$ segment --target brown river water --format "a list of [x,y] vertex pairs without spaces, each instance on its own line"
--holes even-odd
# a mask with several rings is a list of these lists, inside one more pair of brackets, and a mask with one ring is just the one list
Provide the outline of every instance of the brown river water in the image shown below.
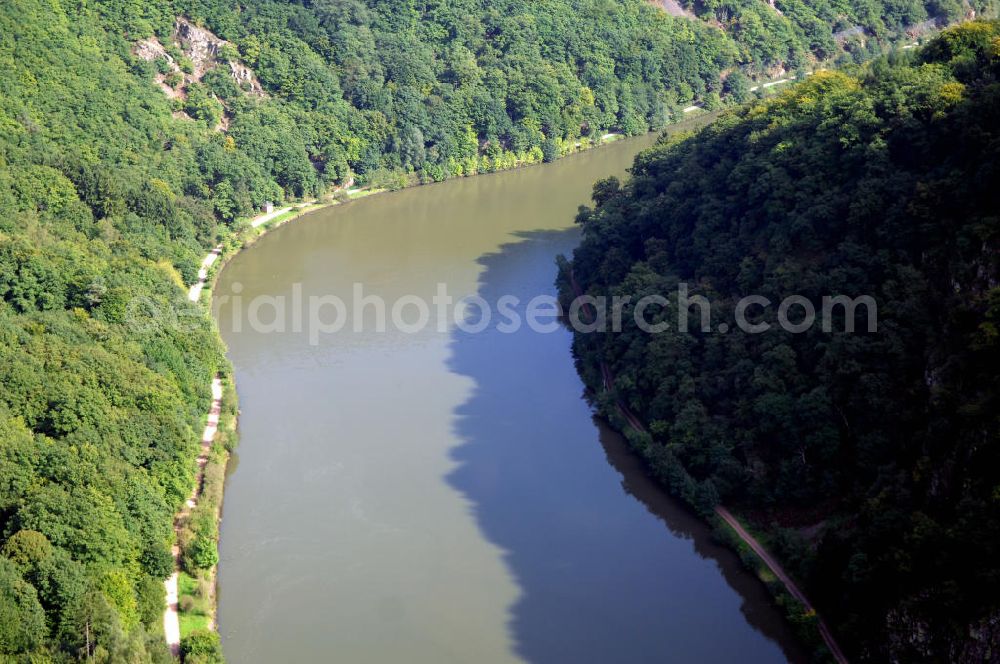
[[[620,437],[595,420],[574,367],[568,330],[500,332],[496,319],[479,334],[447,324],[415,332],[375,330],[376,314],[369,307],[364,330],[315,335],[307,320],[300,331],[291,322],[294,306],[287,306],[285,331],[251,328],[246,303],[265,295],[292,299],[333,295],[350,304],[356,283],[390,303],[413,294],[430,302],[441,283],[455,299],[477,294],[490,304],[507,294],[526,302],[537,295],[554,294],[555,256],[570,253],[579,239],[572,219],[597,179],[624,171],[652,136],[619,142],[546,165],[384,194],[318,211],[267,235],[227,265],[215,290],[217,318],[235,368],[241,407],[241,443],[228,480],[221,537],[219,628],[229,662],[462,663],[525,662],[553,663],[726,662],[752,663],[801,661],[801,652],[760,582],[742,569],[736,556],[712,541],[708,529],[652,483]],[[260,305],[259,319],[275,319],[274,307]]]

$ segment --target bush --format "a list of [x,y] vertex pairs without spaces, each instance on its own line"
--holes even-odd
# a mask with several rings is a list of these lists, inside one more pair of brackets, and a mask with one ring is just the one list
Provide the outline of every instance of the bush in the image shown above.
[[184,664],[220,664],[224,661],[220,639],[217,633],[207,630],[198,630],[181,639],[181,656]]
[[542,155],[543,161],[547,163],[554,161],[559,157],[559,148],[554,138],[548,138],[541,144]]
[[239,57],[239,53],[237,49],[234,45],[227,43],[220,48],[218,55],[218,59],[222,62],[238,61]]
[[188,96],[183,109],[194,119],[203,121],[210,127],[214,127],[221,120],[223,109],[221,102],[203,85],[197,83],[193,83],[188,86]]
[[219,562],[217,546],[215,539],[206,535],[198,535],[190,547],[189,556],[192,563],[197,569],[211,569]]
[[140,562],[146,573],[159,579],[164,580],[170,576],[174,570],[174,562],[171,552],[165,544],[156,543],[148,545],[140,557]]

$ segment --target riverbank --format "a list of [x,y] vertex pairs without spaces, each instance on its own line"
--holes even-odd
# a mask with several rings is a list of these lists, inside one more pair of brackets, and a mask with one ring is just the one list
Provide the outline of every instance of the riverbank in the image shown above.
[[[754,572],[770,591],[774,599],[805,643],[824,648],[827,656],[838,664],[848,664],[848,660],[836,640],[832,632],[807,597],[781,565],[726,507],[717,504],[712,508],[715,518],[705,509],[696,505],[690,506],[711,521],[719,538],[737,552],[746,567]],[[614,393],[615,376],[607,365],[600,362],[600,384],[588,386],[595,396],[594,402],[598,412],[623,434],[631,447],[644,459],[648,460],[650,447],[653,443],[650,432],[637,416]],[[580,298],[583,293],[570,267],[561,260],[559,279],[565,283],[574,297]],[[667,478],[657,477],[673,493],[675,488]],[[591,304],[585,308],[591,321],[596,313]]]
[[[172,654],[178,657],[180,653],[181,631],[179,608],[180,603],[179,582],[181,571],[181,551],[180,544],[184,530],[193,512],[197,508],[203,492],[205,472],[216,436],[219,424],[223,391],[221,377],[217,375],[211,383],[212,401],[201,440],[200,452],[197,461],[198,470],[196,475],[195,486],[182,511],[175,517],[174,528],[176,541],[171,550],[175,571],[165,582],[167,605],[164,617],[164,627],[165,637]],[[210,615],[204,628],[210,629],[213,620]]]
[[[178,637],[183,650],[184,639],[192,634],[214,629],[216,625],[216,560],[208,568],[188,569],[187,561],[194,559],[186,550],[197,542],[208,542],[214,552],[222,510],[222,485],[237,433],[236,391],[227,369],[221,375],[223,389],[221,431],[225,431],[227,442],[217,439],[204,467],[204,484],[207,488],[211,477],[219,489],[210,498],[208,490],[203,490],[196,504],[199,512],[205,516],[198,519],[190,518],[189,522],[198,521],[200,532],[189,536],[182,536],[184,530],[178,530],[179,548],[177,562],[188,571],[179,573],[172,586],[168,587],[168,602],[175,606]],[[239,223],[203,260],[197,282],[191,285],[188,295],[190,301],[203,303],[210,311],[216,280],[232,258],[275,228],[320,209],[381,193],[388,189],[352,189],[338,191],[327,200],[306,202],[287,206]],[[619,140],[620,134],[606,133],[594,140],[566,146],[565,156]],[[227,404],[231,404],[231,416],[227,417]],[[696,122],[699,126],[706,121],[701,117]],[[518,166],[533,165],[527,162]]]
[[[173,655],[179,657],[185,639],[191,636],[215,631],[217,610],[217,554],[208,556],[209,567],[197,567],[191,548],[216,550],[222,511],[224,479],[237,436],[238,422],[237,396],[234,383],[225,373],[213,378],[212,397],[205,431],[202,436],[195,487],[184,507],[175,517],[175,543],[172,549],[175,571],[165,583],[166,603],[163,620],[165,639]],[[230,260],[272,230],[317,210],[382,193],[388,189],[348,188],[337,192],[327,201],[312,200],[283,207],[242,222],[206,255],[199,266],[198,280],[189,287],[187,298],[192,303],[202,302],[210,309],[215,282]],[[600,144],[618,140],[619,134],[604,134]],[[228,417],[221,420],[223,403],[229,403]],[[578,144],[569,153],[577,152],[588,147]],[[199,532],[190,531],[193,524]],[[224,438],[217,434],[224,429]]]
[[185,650],[185,642],[190,638],[218,641],[214,633],[216,621],[216,578],[218,529],[221,513],[225,474],[231,453],[237,442],[236,419],[236,395],[231,376],[224,370],[214,377],[211,385],[212,399],[201,441],[195,485],[191,496],[175,519],[174,528],[176,543],[172,550],[176,572],[166,581],[167,607],[164,617],[164,630],[168,645],[175,657]]
[[[566,657],[579,661],[639,661],[650,652],[672,653],[684,661],[804,662],[798,642],[761,584],[700,524],[697,540],[623,489],[621,472],[609,462],[601,440],[614,436],[591,418],[563,331],[540,335],[524,324],[519,334],[431,327],[418,335],[366,325],[358,335],[351,324],[313,344],[286,324],[287,334],[248,327],[246,302],[299,291],[303,300],[330,295],[348,301],[357,282],[388,305],[409,294],[429,302],[442,282],[456,301],[476,294],[493,303],[502,293],[528,299],[552,292],[554,256],[571,250],[578,239],[572,217],[602,177],[624,177],[636,154],[653,143],[654,133],[540,167],[417,187],[348,207],[324,210],[269,237],[230,263],[219,276],[213,308],[238,377],[241,407],[238,469],[227,480],[221,540],[219,627],[229,661],[320,661],[331,651],[348,661],[544,661]],[[392,597],[393,614],[385,616],[385,597]],[[229,297],[239,283],[240,303]],[[582,635],[564,643],[559,634]]]
[[[206,633],[215,641],[217,602],[218,531],[221,520],[225,476],[232,452],[237,442],[238,411],[235,386],[227,370],[213,377],[211,388],[212,398],[201,440],[194,490],[174,521],[175,543],[172,548],[175,571],[165,582],[166,604],[163,622],[165,640],[175,658],[181,655],[184,641],[193,635],[203,639]],[[202,261],[197,280],[188,290],[188,301],[211,301],[211,289],[207,288],[231,257],[273,228],[327,205],[312,201],[303,204],[287,206],[248,220],[239,230],[214,247]]]
[[[254,217],[226,237],[206,255],[202,262],[197,281],[189,288],[188,299],[193,302],[201,302],[203,294],[207,289],[206,303],[211,303],[211,294],[216,278],[235,255],[253,244],[269,231],[309,213],[328,207],[379,194],[397,190],[383,187],[340,189],[325,201],[315,199],[286,206],[277,210]],[[619,132],[608,132],[592,139],[563,143],[560,147],[560,159],[575,154],[600,147],[629,137]],[[527,159],[508,167],[482,171],[466,175],[455,176],[461,178],[502,172],[542,164],[542,159],[535,160]],[[718,113],[707,113],[695,118],[686,118],[680,122],[669,125],[658,132],[665,132],[687,123],[696,123],[699,127],[715,117]],[[412,181],[398,188],[406,188],[434,183],[430,182]]]

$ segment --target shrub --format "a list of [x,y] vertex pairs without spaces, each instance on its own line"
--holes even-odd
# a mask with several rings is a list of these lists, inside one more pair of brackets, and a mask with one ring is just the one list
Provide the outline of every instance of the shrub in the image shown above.
[[553,161],[559,157],[559,148],[554,138],[548,138],[542,143],[541,148],[543,161],[547,163]]
[[181,639],[181,653],[183,664],[221,664],[224,660],[220,640],[217,633],[207,630],[198,630]]
[[193,542],[189,552],[190,560],[197,569],[210,569],[218,563],[218,552],[216,542],[213,538],[205,535],[199,535]]

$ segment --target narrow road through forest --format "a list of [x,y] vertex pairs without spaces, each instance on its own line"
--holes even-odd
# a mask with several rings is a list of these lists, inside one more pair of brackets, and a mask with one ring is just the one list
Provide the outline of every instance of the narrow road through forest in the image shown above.
[[198,281],[189,288],[188,295],[189,302],[197,302],[200,298],[203,289],[206,283],[209,269],[215,262],[221,254],[223,246],[219,244],[204,258],[201,264],[198,275]]
[[[187,517],[196,506],[202,487],[205,467],[218,428],[223,390],[220,376],[216,376],[211,384],[212,400],[205,428],[201,440],[201,450],[197,460],[198,468],[194,490],[184,507],[175,517],[174,528],[176,541]],[[176,543],[171,547],[175,570],[165,582],[166,596],[166,606],[164,614],[164,629],[166,641],[173,655],[179,656],[181,637],[179,615],[179,564],[180,550]],[[202,261],[198,275],[198,281],[191,286],[188,292],[188,300],[197,303],[207,282],[209,270],[222,254],[223,246],[221,242],[211,250]],[[251,227],[257,228],[298,207],[313,204],[315,200],[287,206],[257,216],[250,220]],[[210,616],[208,627],[213,628],[212,618]]]
[[[198,281],[189,287],[188,296],[189,301],[194,302],[199,301],[202,292],[206,284],[209,270],[222,253],[223,245],[219,244],[206,255],[201,264],[198,275]],[[296,207],[310,205],[317,202],[315,200],[287,206],[257,216],[250,220],[251,227],[257,228],[290,211]]]
[[[220,417],[223,392],[221,377],[216,376],[211,383],[212,400],[201,442],[201,448],[197,461],[198,470],[196,476],[195,487],[190,498],[186,501],[185,506],[176,516],[174,523],[175,539],[178,537],[186,519],[197,505],[201,492],[205,469],[211,448],[217,432]],[[179,578],[179,564],[180,550],[176,542],[172,549],[175,570],[165,582],[166,594],[166,608],[164,614],[164,630],[167,644],[174,656],[179,656],[181,636],[178,610],[179,598],[178,582]],[[209,618],[209,629],[213,627],[211,618]]]

